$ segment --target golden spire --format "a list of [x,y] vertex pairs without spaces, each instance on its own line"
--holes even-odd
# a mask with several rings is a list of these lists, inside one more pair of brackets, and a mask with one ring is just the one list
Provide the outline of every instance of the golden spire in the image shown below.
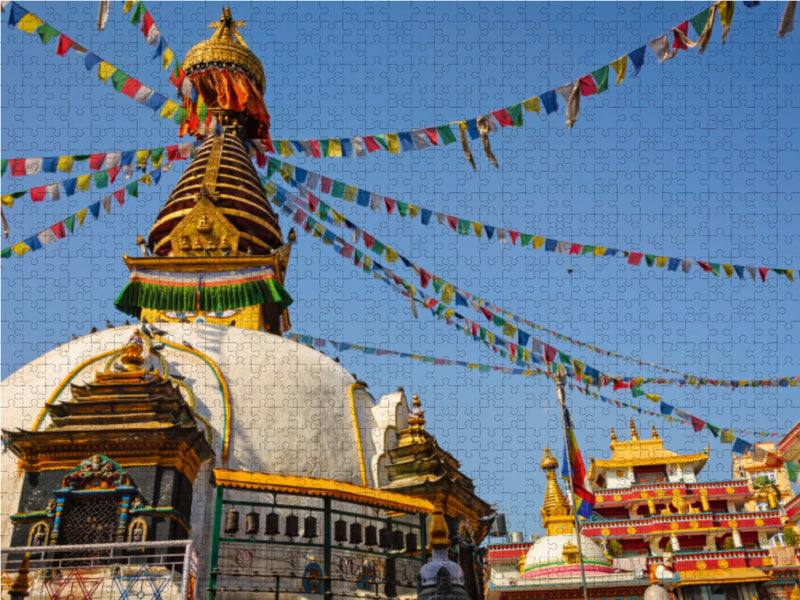
[[615,431],[613,427],[611,427],[610,430],[610,436],[611,442],[617,442],[617,437]]
[[418,395],[416,393],[412,398],[412,410],[408,421],[411,430],[416,431],[424,430],[424,426],[426,422],[424,418],[424,411],[420,409],[422,405]]
[[437,506],[433,512],[429,529],[429,535],[432,548],[437,549],[447,549],[451,546],[448,527],[444,517],[443,510]]
[[548,447],[546,446],[541,464],[541,468],[545,471],[547,481],[544,501],[541,511],[543,522],[547,535],[573,532],[573,521],[566,501],[556,477],[557,461]]
[[639,438],[633,418],[631,416],[630,421],[631,441],[637,441],[640,439]]
[[226,6],[219,21],[211,22],[206,28],[212,28],[217,27],[217,31],[212,36],[212,40],[222,41],[231,43],[235,40],[246,47],[248,47],[239,33],[237,27],[242,27],[246,26],[243,20],[233,20],[230,7]]
[[651,424],[651,429],[652,439],[659,439],[659,437],[656,428],[654,424]]

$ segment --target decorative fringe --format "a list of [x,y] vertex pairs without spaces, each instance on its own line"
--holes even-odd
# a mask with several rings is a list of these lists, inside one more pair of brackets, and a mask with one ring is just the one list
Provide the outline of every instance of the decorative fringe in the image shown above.
[[718,5],[716,3],[710,7],[708,19],[704,29],[700,35],[696,43],[699,48],[698,53],[703,54],[706,49],[711,37],[714,25]]
[[786,5],[779,29],[778,36],[779,38],[783,38],[794,29],[794,24],[797,0],[789,0]]
[[567,116],[566,127],[571,129],[576,121],[578,117],[580,109],[580,85],[576,81],[569,98],[567,108]]
[[484,152],[487,158],[495,167],[499,169],[498,161],[492,151],[491,144],[488,135],[490,128],[489,116],[484,115],[477,117],[477,125],[481,140],[483,144]]
[[459,124],[460,140],[461,138],[462,149],[473,170],[477,169],[476,167],[466,135],[467,125],[465,121],[461,121]]

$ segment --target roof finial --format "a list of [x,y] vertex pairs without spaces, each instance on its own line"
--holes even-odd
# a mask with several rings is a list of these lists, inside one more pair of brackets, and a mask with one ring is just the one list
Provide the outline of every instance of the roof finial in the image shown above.
[[640,439],[639,438],[633,418],[631,416],[630,421],[631,440],[633,441],[637,441]]
[[610,436],[611,442],[617,442],[617,437],[615,431],[613,427],[611,427],[610,430]]
[[210,23],[206,28],[217,28],[211,39],[225,39],[231,41],[235,40],[246,47],[248,47],[236,28],[245,26],[244,21],[235,21],[232,17],[230,6],[226,6],[223,10],[220,20]]
[[422,405],[418,395],[414,394],[412,398],[412,410],[409,419],[410,428],[416,430],[423,430],[426,422],[424,418],[424,412],[421,408]]
[[654,424],[651,424],[651,429],[652,439],[659,439],[659,437],[656,428]]
[[436,506],[431,518],[429,529],[429,534],[432,548],[437,549],[449,548],[451,544],[448,527],[445,519],[443,510],[440,507]]

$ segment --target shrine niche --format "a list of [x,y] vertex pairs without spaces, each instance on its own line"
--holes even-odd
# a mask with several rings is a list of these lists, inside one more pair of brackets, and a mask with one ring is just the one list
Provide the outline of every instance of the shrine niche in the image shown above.
[[239,232],[215,205],[214,201],[218,195],[203,185],[200,190],[195,196],[195,205],[189,212],[176,226],[169,236],[172,251],[171,255],[176,257],[197,256],[222,256],[235,255],[238,247]]
[[100,455],[95,455],[82,462],[68,475],[64,478],[63,487],[72,490],[109,490],[114,489],[118,486],[128,486],[130,482],[128,477],[119,465],[107,457]]

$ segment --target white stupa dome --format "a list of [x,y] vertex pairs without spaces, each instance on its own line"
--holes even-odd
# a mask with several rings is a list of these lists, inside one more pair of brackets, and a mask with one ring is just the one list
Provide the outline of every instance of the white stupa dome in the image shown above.
[[[556,534],[542,537],[533,544],[526,554],[521,579],[569,577],[576,573],[580,575],[580,563],[569,564],[564,555],[565,546],[570,545],[575,546],[577,537],[573,534]],[[615,572],[600,546],[586,536],[580,535],[580,546],[583,558],[584,569],[587,577],[596,574],[604,575]]]

